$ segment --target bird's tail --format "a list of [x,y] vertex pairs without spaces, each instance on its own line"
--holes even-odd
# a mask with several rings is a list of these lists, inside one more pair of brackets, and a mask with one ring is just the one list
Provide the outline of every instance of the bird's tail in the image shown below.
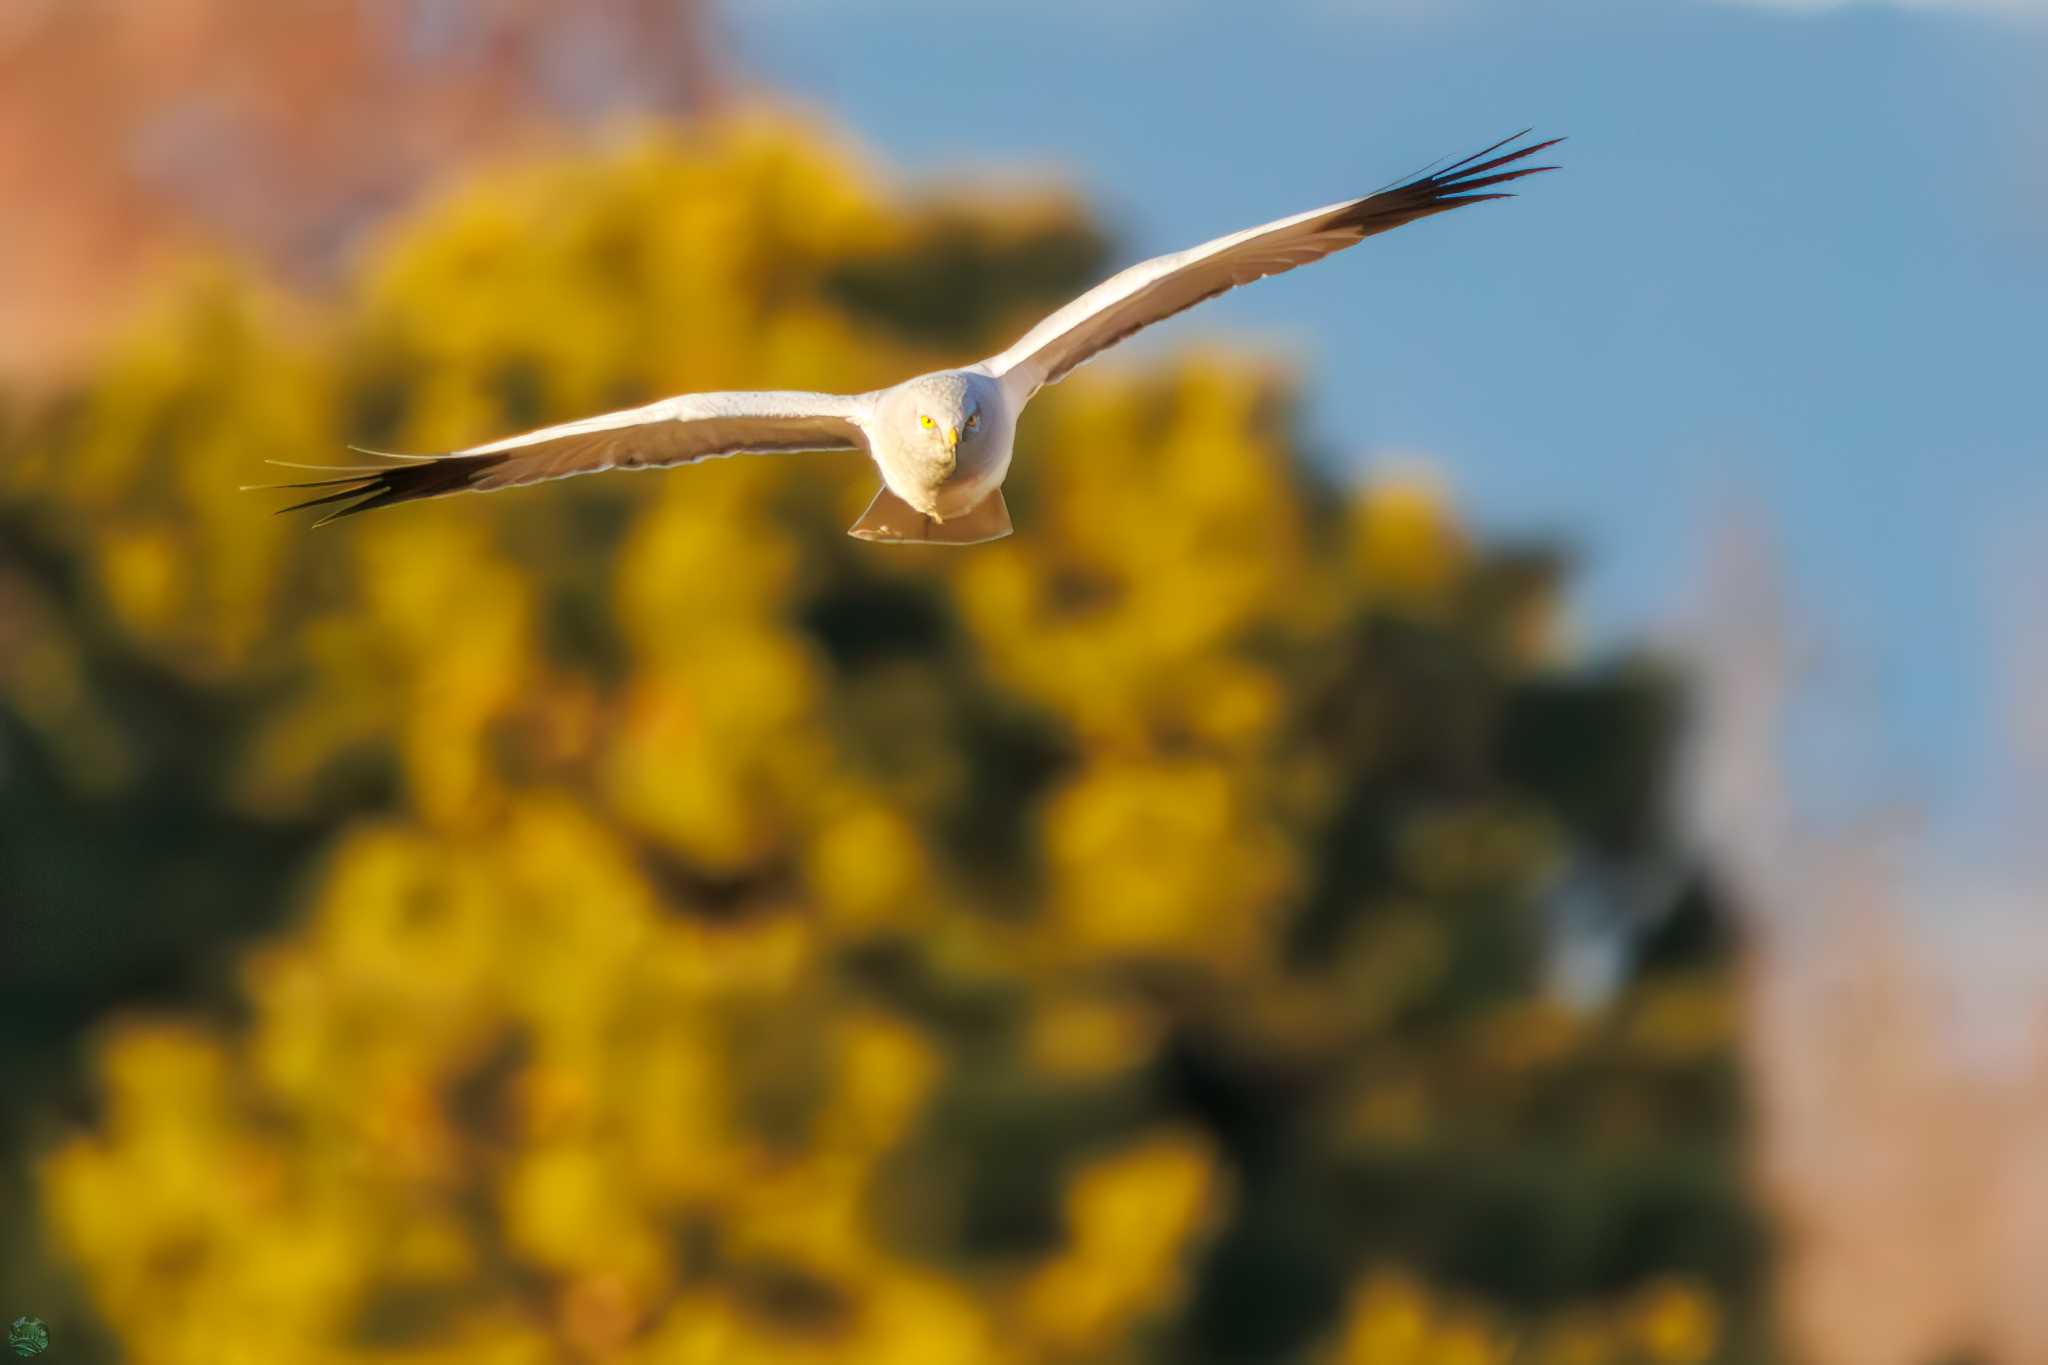
[[1002,492],[997,489],[965,515],[939,521],[911,507],[885,487],[878,492],[858,521],[847,532],[855,538],[876,542],[960,545],[971,545],[999,539],[1012,533],[1012,524]]

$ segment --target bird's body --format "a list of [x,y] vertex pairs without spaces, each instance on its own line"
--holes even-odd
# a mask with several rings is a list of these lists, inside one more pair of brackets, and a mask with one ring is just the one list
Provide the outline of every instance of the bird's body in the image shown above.
[[917,377],[875,395],[877,420],[870,429],[869,447],[887,489],[911,508],[942,523],[965,515],[1001,486],[1011,461],[1019,407],[1009,402],[1001,382],[977,369],[939,371]]
[[664,467],[731,455],[814,450],[867,451],[885,485],[849,533],[866,540],[967,544],[1006,536],[1012,527],[1000,491],[1010,466],[1018,420],[1034,393],[1136,331],[1243,283],[1320,259],[1379,232],[1458,206],[1507,196],[1479,191],[1552,167],[1501,169],[1555,144],[1553,139],[1493,156],[1514,137],[1445,169],[1377,193],[1285,218],[1132,266],[1057,310],[1006,351],[974,365],[920,375],[889,388],[851,396],[790,391],[682,395],[639,408],[571,422],[440,456],[380,456],[387,464],[330,470],[331,478],[280,486],[329,490],[295,507],[342,503],[325,521],[409,500],[463,491],[483,491],[610,469]]

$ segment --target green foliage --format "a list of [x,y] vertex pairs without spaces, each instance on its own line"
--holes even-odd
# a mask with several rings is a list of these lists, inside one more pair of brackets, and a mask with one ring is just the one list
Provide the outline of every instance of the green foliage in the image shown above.
[[1536,890],[1571,841],[1626,849],[1654,825],[1672,707],[1658,678],[1557,671],[1550,557],[1474,546],[1426,487],[1320,488],[1294,458],[1287,384],[1227,355],[1081,374],[1034,404],[1015,471],[1017,538],[952,555],[867,546],[841,535],[874,486],[861,461],[793,456],[422,504],[312,535],[229,493],[269,456],[315,460],[342,442],[438,449],[671,391],[736,386],[862,389],[988,350],[1087,280],[1099,238],[1069,204],[1019,198],[977,211],[894,201],[811,134],[743,122],[475,184],[392,235],[337,318],[312,320],[233,281],[207,281],[0,456],[0,717],[6,749],[0,888],[31,926],[7,980],[73,1022],[161,981],[189,1003],[105,1028],[92,1048],[97,1106],[38,1165],[44,1222],[122,1346],[165,1362],[590,1358],[731,1361],[1704,1361],[1749,1329],[1755,1247],[1733,1168],[1729,985],[1714,953],[1683,956],[1589,1019],[1538,996]]

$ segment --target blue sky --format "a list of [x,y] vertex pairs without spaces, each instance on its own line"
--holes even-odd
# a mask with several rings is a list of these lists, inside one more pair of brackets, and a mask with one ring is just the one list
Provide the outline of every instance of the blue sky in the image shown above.
[[1783,542],[1793,590],[1887,747],[1856,780],[1928,804],[1938,823],[1980,816],[2005,744],[1996,681],[2014,615],[2048,624],[2048,580],[2015,612],[2014,563],[2048,571],[2048,555],[1999,553],[2048,535],[2048,2],[1727,4],[1724,0],[1265,0],[1093,0],[979,8],[934,0],[746,0],[724,19],[743,66],[780,97],[793,96],[851,127],[879,159],[921,180],[1039,168],[1085,191],[1133,259],[1353,193],[1525,126],[1567,135],[1564,173],[1531,183],[1524,197],[1407,228],[1328,263],[1227,296],[1145,342],[1153,350],[1229,338],[1271,349],[1300,364],[1318,440],[1343,468],[1419,452],[1441,468],[1468,514],[1492,531],[1562,534],[1584,553],[1576,614],[1593,642],[1623,639],[1670,613],[1698,565],[1705,526],[1729,497],[1763,504]]

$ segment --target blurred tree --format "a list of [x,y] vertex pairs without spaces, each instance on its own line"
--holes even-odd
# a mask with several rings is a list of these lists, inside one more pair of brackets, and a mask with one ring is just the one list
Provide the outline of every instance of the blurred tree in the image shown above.
[[0,217],[0,372],[49,377],[79,364],[101,342],[166,255],[201,248],[240,254],[301,284],[331,279],[368,230],[450,168],[517,149],[559,130],[626,113],[661,115],[704,110],[721,94],[701,0],[298,0],[279,5],[233,0],[152,0],[146,4],[13,0],[0,8],[0,195],[36,209]]
[[[1021,536],[965,554],[872,548],[840,534],[873,489],[863,462],[801,456],[436,503],[312,536],[225,494],[266,456],[365,443],[437,448],[670,390],[764,384],[860,389],[997,344],[1094,270],[1099,238],[1064,200],[920,206],[887,199],[814,134],[739,121],[476,184],[393,237],[331,324],[217,280],[143,334],[72,400],[23,425],[0,460],[0,707],[9,748],[0,891],[26,933],[10,981],[98,1003],[209,960],[233,964],[225,1005],[120,1019],[92,1047],[96,1101],[40,1162],[42,1221],[122,1348],[173,1365],[247,1360],[1316,1361],[1427,1365],[1754,1359],[1756,1235],[1738,1189],[1726,952],[1680,954],[1589,1016],[1540,995],[1540,887],[1577,842],[1637,839],[1666,779],[1669,685],[1647,669],[1576,679],[1555,667],[1553,560],[1474,545],[1427,487],[1322,488],[1295,458],[1287,382],[1236,356],[1087,371],[1035,406],[1013,482]],[[293,922],[227,959],[206,955],[287,905]]]

